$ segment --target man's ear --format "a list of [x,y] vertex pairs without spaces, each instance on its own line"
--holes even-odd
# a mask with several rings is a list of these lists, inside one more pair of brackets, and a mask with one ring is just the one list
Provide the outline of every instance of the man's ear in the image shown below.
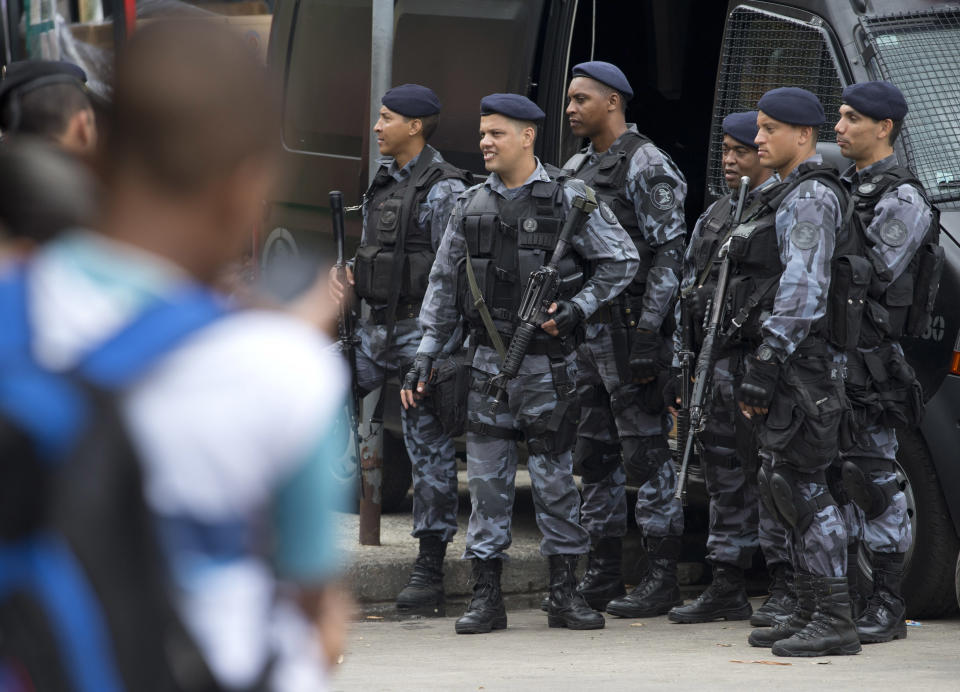
[[77,111],[69,120],[66,129],[59,139],[61,146],[72,153],[80,155],[90,154],[95,148],[97,143],[97,133],[94,112],[88,108]]
[[422,133],[423,129],[423,121],[419,118],[412,118],[408,124],[408,136],[415,136]]

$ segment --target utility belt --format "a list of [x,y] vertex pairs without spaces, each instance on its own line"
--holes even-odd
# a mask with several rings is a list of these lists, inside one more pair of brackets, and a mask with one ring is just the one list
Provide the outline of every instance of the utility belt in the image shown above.
[[[400,321],[419,317],[422,303],[419,301],[415,302],[402,302],[398,304],[395,313],[395,320]],[[382,325],[387,323],[387,315],[388,309],[385,305],[380,307],[371,308],[369,323],[375,325]]]

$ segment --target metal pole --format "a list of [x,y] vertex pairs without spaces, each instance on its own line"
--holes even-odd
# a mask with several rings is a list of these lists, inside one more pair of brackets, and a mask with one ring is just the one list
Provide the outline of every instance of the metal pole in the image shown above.
[[[381,494],[383,458],[383,427],[381,422],[374,422],[375,410],[381,394],[381,388],[377,388],[365,397],[361,409],[361,419],[358,428],[360,455],[362,493],[359,503],[359,542],[363,545],[380,545]],[[379,116],[380,99],[385,91],[391,87],[394,16],[394,0],[372,0],[372,24],[370,98],[370,140],[368,166],[368,182],[372,180],[377,171],[379,154],[375,136],[372,129]]]

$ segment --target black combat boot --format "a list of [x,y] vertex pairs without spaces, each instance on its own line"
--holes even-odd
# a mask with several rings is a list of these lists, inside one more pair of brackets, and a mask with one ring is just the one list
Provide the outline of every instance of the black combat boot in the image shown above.
[[861,646],[856,628],[850,614],[850,604],[848,584],[846,577],[825,577],[817,575],[813,579],[816,604],[816,609],[809,623],[801,630],[790,637],[773,643],[772,650],[773,655],[789,657],[813,657],[831,655],[852,655],[860,652]]
[[774,563],[767,568],[771,579],[768,598],[753,614],[750,619],[751,625],[755,627],[771,627],[778,621],[782,621],[789,617],[796,607],[794,576],[792,566],[787,563]]
[[847,572],[848,586],[850,593],[852,619],[853,618],[855,622],[863,613],[867,606],[867,599],[861,586],[860,579],[860,573],[858,561],[860,541],[856,541],[847,545]]
[[679,537],[649,538],[645,541],[650,562],[650,569],[647,577],[626,596],[612,600],[607,605],[606,612],[613,615],[630,618],[651,617],[665,614],[674,606],[682,605],[677,576],[677,564],[681,545]]
[[810,622],[817,604],[813,584],[813,575],[799,570],[794,577],[796,592],[795,607],[791,614],[783,620],[777,620],[772,627],[755,629],[749,634],[748,641],[751,646],[769,648],[779,641],[790,637],[804,628]]
[[747,598],[744,573],[743,569],[734,565],[722,563],[713,563],[713,575],[711,583],[692,603],[672,608],[668,614],[668,620],[678,623],[700,623],[718,620],[744,620],[749,618],[752,613],[752,608]]
[[626,595],[622,572],[622,537],[607,537],[598,540],[588,557],[587,568],[577,588],[592,608],[602,612],[610,600]]
[[447,544],[437,536],[425,536],[420,538],[419,553],[407,584],[398,595],[396,603],[398,609],[405,610],[437,607],[442,610],[445,602],[443,579],[443,565]]
[[507,625],[507,617],[501,591],[501,582],[502,560],[498,559],[485,560],[473,559],[473,575],[474,579],[473,596],[466,612],[455,623],[456,634],[466,634],[487,633],[493,630],[505,629]]
[[549,559],[550,579],[550,603],[548,613],[548,623],[550,627],[564,627],[576,630],[585,630],[600,629],[604,627],[605,621],[602,615],[590,608],[583,596],[576,589],[577,584],[575,573],[579,555],[550,555]]
[[904,553],[873,553],[873,572],[874,584],[873,593],[864,612],[855,622],[857,632],[861,643],[878,643],[907,638],[907,630],[905,620],[905,603],[901,593],[904,557]]

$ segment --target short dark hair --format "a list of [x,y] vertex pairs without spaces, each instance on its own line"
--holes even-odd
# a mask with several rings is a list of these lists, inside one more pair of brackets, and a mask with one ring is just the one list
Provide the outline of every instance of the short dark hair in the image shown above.
[[176,19],[160,21],[138,30],[129,41],[116,70],[114,96],[105,134],[105,170],[108,183],[134,171],[168,194],[188,194],[234,172],[244,162],[270,158],[279,140],[278,110],[275,92],[259,59],[238,35],[219,25]]
[[422,125],[421,133],[425,141],[429,141],[438,127],[439,121],[439,114],[431,114],[433,115],[422,116],[410,119],[418,119],[421,121]]
[[892,146],[901,132],[903,124],[903,120],[892,120],[892,127],[888,139],[888,143]]
[[67,127],[71,118],[78,112],[92,108],[91,102],[82,86],[78,83],[56,83],[35,88],[24,93],[12,93],[5,99],[0,115],[0,129],[6,133],[11,130],[15,133],[51,138],[57,137],[63,134]]

